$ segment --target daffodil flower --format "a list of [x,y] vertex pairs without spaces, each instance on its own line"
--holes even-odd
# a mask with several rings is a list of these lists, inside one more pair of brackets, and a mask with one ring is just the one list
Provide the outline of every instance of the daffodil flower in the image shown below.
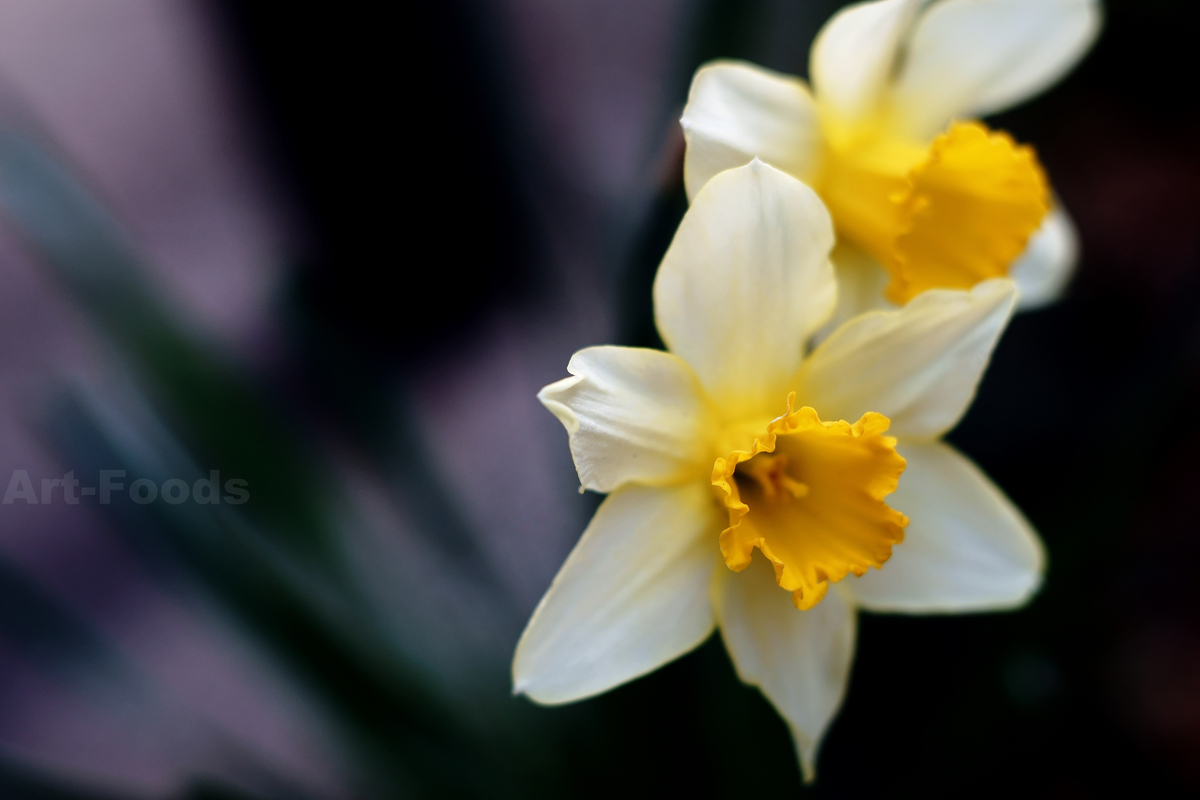
[[690,198],[717,173],[759,158],[813,186],[831,210],[840,239],[835,258],[843,291],[839,320],[867,308],[905,302],[928,288],[968,288],[988,278],[1010,276],[1018,283],[1022,308],[1036,307],[1055,299],[1068,279],[1078,253],[1074,229],[1062,208],[1054,202],[1044,173],[1031,148],[1018,145],[1006,133],[992,131],[976,119],[1021,102],[1057,81],[1087,50],[1099,29],[1100,11],[1096,0],[883,0],[852,5],[830,19],[815,39],[810,58],[811,91],[804,81],[741,62],[719,61],[697,71],[682,119],[686,139],[685,182]]
[[843,697],[854,648],[856,611],[940,612],[1010,608],[1024,602],[1039,584],[1043,561],[1039,540],[1021,515],[976,466],[938,438],[963,415],[1016,299],[1010,279],[985,280],[969,290],[930,290],[897,311],[871,311],[844,323],[812,350],[806,346],[835,310],[837,288],[829,256],[834,240],[831,218],[816,194],[803,183],[757,160],[714,177],[696,196],[661,264],[654,287],[656,324],[669,351],[603,346],[576,352],[567,367],[571,376],[543,388],[538,398],[566,427],[582,487],[608,494],[528,622],[513,659],[514,691],[549,705],[592,696],[658,668],[702,643],[717,625],[742,680],[760,687],[790,725],[806,773],[811,777],[817,745]]

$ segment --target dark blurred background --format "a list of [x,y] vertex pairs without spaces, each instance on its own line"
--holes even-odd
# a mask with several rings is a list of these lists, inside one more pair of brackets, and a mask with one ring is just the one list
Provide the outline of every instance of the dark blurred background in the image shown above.
[[1083,260],[1065,301],[1012,321],[969,415],[951,437],[1009,493],[1044,536],[1051,561],[1045,590],[1020,613],[945,617],[863,616],[848,700],[825,741],[816,786],[802,788],[785,727],[755,690],[740,685],[718,640],[650,676],[588,702],[547,710],[509,695],[508,662],[522,625],[598,502],[577,489],[562,428],[533,398],[579,347],[601,342],[655,346],[649,291],[654,270],[684,210],[678,117],[694,67],[712,57],[738,57],[803,76],[812,35],[839,4],[822,0],[580,0],[463,0],[401,5],[399,14],[350,7],[135,0],[88,4],[51,0],[0,5],[0,480],[25,469],[34,487],[70,472],[87,487],[103,468],[150,479],[244,478],[252,497],[246,505],[136,504],[120,491],[103,507],[92,498],[0,505],[0,798],[751,797],[1200,796],[1200,467],[1200,429],[1186,416],[1200,401],[1200,129],[1194,50],[1200,12],[1190,0],[1108,0],[1105,31],[1084,64],[1051,92],[993,121],[1037,148],[1082,237]]

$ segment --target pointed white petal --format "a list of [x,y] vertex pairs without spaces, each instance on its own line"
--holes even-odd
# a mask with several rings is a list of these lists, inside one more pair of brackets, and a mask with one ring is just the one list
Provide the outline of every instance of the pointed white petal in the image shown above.
[[856,317],[832,333],[805,362],[796,380],[799,401],[816,409],[823,419],[855,420],[868,410],[880,413],[891,419],[890,435],[920,439],[936,438],[957,423],[969,404],[999,336],[1011,315],[1016,295],[1015,283],[1006,279],[994,279],[977,284],[972,290],[932,290],[922,293],[898,311],[875,311]]
[[836,284],[829,258],[834,239],[831,217],[814,192],[799,181],[757,160],[745,166],[720,173],[705,185],[688,210],[659,269],[653,289],[657,326],[669,349],[690,364],[719,410],[729,418],[781,413],[791,375],[799,365],[805,340],[830,317],[836,302]]
[[871,570],[860,578],[849,577],[841,583],[865,609],[922,613],[1005,609],[1023,605],[1040,585],[1045,563],[1043,547],[1026,519],[979,468],[948,445],[940,442],[901,443],[899,451],[908,461],[896,492],[888,497],[888,504],[910,516],[903,543],[894,546],[892,556],[880,570]]
[[626,486],[605,499],[533,614],[517,646],[513,664],[514,690],[544,704],[565,703],[598,694],[649,672],[691,650],[707,638],[714,623],[708,588],[715,568],[720,564],[718,537],[723,524],[707,480],[669,488]]
[[684,166],[684,179],[689,199],[693,198],[703,185],[719,172],[747,164],[755,157],[802,180],[811,182],[820,155],[821,137],[814,101],[804,81],[743,62],[719,61],[702,66],[695,74],[681,121],[687,144]]
[[815,38],[810,58],[810,73],[817,98],[822,107],[838,126],[850,125],[874,113],[893,72],[899,49],[912,25],[922,0],[881,0],[852,5],[834,14]]
[[543,388],[537,398],[563,423],[569,433],[571,450],[582,487],[607,494],[627,482],[665,485],[708,473],[712,466],[710,433],[714,428],[707,400],[696,376],[683,360],[669,353],[650,349],[605,346],[583,349],[573,356],[567,368],[572,376]]
[[759,554],[747,569],[737,574],[722,568],[713,583],[713,602],[722,636],[741,680],[759,687],[788,723],[808,782],[815,778],[815,761],[821,740],[842,702],[853,658],[856,632],[856,613],[834,586],[815,607],[806,611],[796,610],[790,593],[778,587],[768,562]]
[[1025,251],[1010,269],[1010,276],[1017,284],[1019,292],[1018,310],[1031,310],[1047,305],[1060,297],[1071,277],[1078,260],[1079,248],[1078,236],[1070,218],[1060,205],[1047,215],[1041,227],[1031,238]]
[[907,50],[907,57],[893,89],[894,108],[905,130],[923,140],[939,133],[954,118],[981,116],[1003,110],[1048,88],[1070,70],[1090,47],[1100,28],[1101,12],[1098,0],[946,0],[934,4],[916,21]]

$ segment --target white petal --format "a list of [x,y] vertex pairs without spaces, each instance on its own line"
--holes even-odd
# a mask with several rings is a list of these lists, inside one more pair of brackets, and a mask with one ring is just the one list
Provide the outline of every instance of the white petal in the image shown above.
[[856,632],[856,613],[834,586],[814,608],[801,612],[794,607],[790,593],[777,586],[770,566],[760,555],[741,573],[720,569],[713,584],[713,601],[721,634],[741,680],[759,687],[788,723],[808,782],[815,778],[815,760],[821,739],[842,702],[852,664]]
[[684,166],[684,177],[689,199],[693,198],[703,185],[719,172],[747,164],[755,157],[802,180],[810,182],[817,168],[821,145],[821,136],[814,101],[804,81],[743,62],[719,61],[702,66],[695,74],[681,121],[687,144]]
[[836,284],[829,258],[834,238],[831,217],[815,193],[801,182],[757,160],[748,165],[720,173],[705,185],[685,215],[659,269],[653,289],[657,326],[668,348],[690,364],[720,411],[730,418],[781,413],[791,375],[799,365],[805,340],[830,317],[836,302]]
[[933,4],[914,26],[903,67],[893,89],[894,108],[907,132],[924,140],[940,132],[954,118],[980,116],[1003,110],[1048,88],[1070,70],[1089,48],[1099,31],[1101,15],[1098,0],[947,0]]
[[840,11],[829,20],[817,35],[810,55],[810,74],[819,103],[840,125],[848,125],[874,113],[893,72],[899,49],[911,27],[922,0],[881,0],[852,5]]
[[977,284],[971,291],[938,289],[924,292],[897,311],[875,311],[856,317],[832,333],[805,362],[796,380],[799,401],[816,409],[823,419],[856,421],[866,411],[876,411],[891,419],[890,435],[920,439],[937,437],[957,423],[969,404],[999,336],[1011,315],[1016,295],[1015,284],[1007,279],[994,279]]
[[534,612],[518,644],[513,664],[514,693],[524,693],[541,704],[565,703],[598,694],[651,671],[696,647],[710,634],[714,622],[708,590],[714,570],[720,563],[718,536],[723,525],[706,480],[669,488],[627,486],[606,498]]
[[715,429],[703,390],[689,366],[679,357],[658,350],[606,346],[583,349],[572,357],[567,369],[572,376],[543,388],[537,398],[563,423],[569,434],[572,453],[582,487],[607,494],[625,483],[667,484],[706,474],[712,467],[710,432]]
[[1072,275],[1078,259],[1079,249],[1078,236],[1072,222],[1060,205],[1048,214],[1039,230],[1031,238],[1025,251],[1010,269],[1010,276],[1017,284],[1019,292],[1018,310],[1032,310],[1046,305],[1058,299]]
[[898,450],[908,461],[896,492],[888,497],[887,503],[910,517],[904,541],[893,548],[892,556],[880,570],[871,570],[860,578],[849,577],[841,583],[863,607],[878,611],[927,612],[955,612],[1004,609],[1023,605],[1040,585],[1046,559],[1040,542],[1026,519],[979,468],[944,442],[902,443]]
[[833,316],[820,331],[814,341],[822,341],[845,322],[868,311],[881,310],[896,310],[896,306],[885,298],[884,291],[890,279],[884,269],[866,252],[845,240],[839,240],[830,257],[835,266],[835,273],[838,283],[838,302]]

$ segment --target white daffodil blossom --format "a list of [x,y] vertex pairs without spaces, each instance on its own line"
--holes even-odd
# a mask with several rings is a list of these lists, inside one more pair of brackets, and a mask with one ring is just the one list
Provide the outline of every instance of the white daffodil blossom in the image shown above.
[[1077,257],[1076,233],[1065,211],[1055,202],[1033,150],[983,126],[976,118],[1006,109],[1048,88],[1081,59],[1101,27],[1098,0],[882,0],[848,6],[830,19],[815,39],[810,58],[811,91],[804,81],[742,62],[717,61],[697,70],[681,121],[686,137],[685,184],[690,198],[715,175],[757,157],[813,186],[831,210],[841,243],[835,253],[845,308],[838,309],[838,321],[867,308],[906,302],[927,288],[968,288],[981,280],[1008,275],[1018,282],[1021,308],[1040,307],[1056,298],[1069,278]]
[[939,438],[961,418],[1015,303],[1016,286],[1008,279],[985,280],[969,290],[930,290],[898,310],[868,312],[841,325],[812,350],[806,346],[835,310],[837,287],[829,255],[835,238],[830,216],[816,194],[801,182],[757,160],[714,177],[694,199],[659,269],[654,286],[655,321],[669,351],[607,346],[579,350],[567,366],[571,376],[543,388],[538,398],[566,427],[582,487],[608,494],[529,620],[513,659],[514,690],[546,705],[580,700],[643,675],[700,645],[717,625],[742,680],[760,687],[789,724],[806,774],[811,780],[818,743],[842,700],[854,649],[856,611],[943,612],[1012,608],[1025,602],[1040,583],[1044,557],[1038,539],[1022,516],[978,468]]

